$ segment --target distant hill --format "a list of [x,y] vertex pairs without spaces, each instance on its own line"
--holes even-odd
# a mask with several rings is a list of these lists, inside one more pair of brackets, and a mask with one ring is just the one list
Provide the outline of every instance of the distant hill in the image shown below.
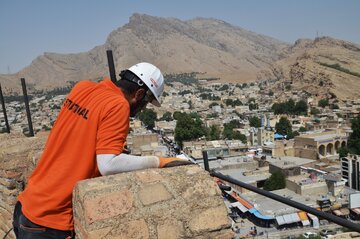
[[294,45],[286,49],[286,57],[276,62],[273,66],[270,77],[276,76],[281,80],[272,86],[275,90],[281,90],[284,82],[291,83],[291,89],[299,91],[305,91],[316,97],[323,98],[337,98],[341,100],[348,99],[360,99],[360,45],[355,44],[341,40],[334,39],[329,37],[321,37],[314,40],[302,39],[296,41]]
[[106,50],[113,50],[117,72],[141,61],[148,61],[158,66],[165,74],[191,72],[201,72],[203,77],[219,78],[223,82],[249,82],[257,80],[278,79],[272,87],[276,90],[281,90],[284,81],[291,81],[293,89],[306,91],[312,94],[324,95],[342,98],[359,98],[360,86],[359,82],[360,64],[360,46],[352,43],[326,37],[313,40],[300,39],[293,45],[282,42],[273,38],[252,32],[216,19],[198,18],[187,21],[183,21],[173,18],[164,18],[138,14],[134,14],[130,19],[129,23],[111,32],[103,45],[97,46],[90,51],[76,54],[68,54],[46,53],[38,57],[27,67],[15,74],[9,75],[0,75],[0,81],[7,92],[20,87],[19,77],[25,77],[30,88],[47,89],[64,86],[67,81],[77,81],[83,79],[97,80],[109,74],[107,65]]
[[61,86],[67,81],[77,81],[81,79],[98,79],[108,74],[106,50],[112,49],[115,60],[117,72],[138,62],[147,61],[156,65],[165,73],[202,72],[206,76],[220,78],[224,81],[234,81],[244,82],[256,80],[257,74],[268,67],[275,61],[281,58],[282,51],[288,44],[266,36],[254,33],[215,19],[198,18],[187,21],[183,21],[173,18],[164,18],[135,14],[130,19],[129,23],[117,29],[110,33],[104,45],[98,46],[87,52],[76,54],[67,54],[45,53],[37,58],[27,67],[12,75],[0,75],[0,82],[8,89],[19,85],[19,77],[26,77],[28,83],[39,89]]

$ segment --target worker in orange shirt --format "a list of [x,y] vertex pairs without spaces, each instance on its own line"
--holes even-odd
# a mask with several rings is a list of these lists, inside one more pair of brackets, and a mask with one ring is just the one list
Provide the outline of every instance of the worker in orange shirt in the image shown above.
[[152,64],[143,62],[135,65],[120,73],[121,79],[115,83],[106,78],[99,83],[87,81],[82,81],[75,85],[65,100],[55,123],[50,133],[43,153],[36,168],[31,176],[25,189],[19,196],[15,207],[13,225],[17,239],[26,239],[33,238],[50,239],[74,238],[74,232],[72,202],[72,192],[75,185],[78,181],[103,175],[109,175],[123,172],[150,168],[176,166],[190,163],[189,161],[173,158],[160,158],[156,156],[134,156],[122,153],[129,129],[129,118],[134,116],[150,103],[160,107],[160,98],[164,89],[164,78],[159,69]]

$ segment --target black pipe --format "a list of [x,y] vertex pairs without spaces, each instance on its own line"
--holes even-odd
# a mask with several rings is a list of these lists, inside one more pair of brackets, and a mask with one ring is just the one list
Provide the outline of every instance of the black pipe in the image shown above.
[[203,156],[204,166],[205,170],[209,172],[210,170],[208,157],[208,153],[205,149],[204,151],[202,151]]
[[6,110],[5,105],[5,103],[2,91],[1,82],[0,85],[0,98],[2,105],[3,112],[6,126],[7,132],[8,133],[10,133],[10,127],[8,121]]
[[30,110],[29,106],[29,102],[27,92],[25,80],[25,78],[21,78],[22,89],[23,91],[24,99],[26,110],[28,122],[29,128],[29,136],[33,137],[34,135],[33,127],[32,123]]
[[342,218],[332,215],[333,214],[323,212],[316,209],[283,197],[267,191],[260,189],[256,187],[242,182],[226,175],[224,175],[218,172],[212,171],[210,175],[237,185],[249,190],[257,193],[280,202],[291,206],[319,217],[333,222],[337,224],[348,228],[355,231],[360,232],[360,224],[356,224],[352,222]]
[[112,50],[107,50],[107,54],[108,64],[110,76],[112,82],[115,83],[117,81],[116,78],[116,74],[115,70],[114,61],[113,57]]

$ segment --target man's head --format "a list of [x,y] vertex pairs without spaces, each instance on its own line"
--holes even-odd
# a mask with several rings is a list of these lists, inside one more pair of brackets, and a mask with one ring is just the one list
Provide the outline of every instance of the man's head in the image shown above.
[[121,79],[115,84],[122,89],[125,94],[128,101],[130,105],[130,116],[133,117],[146,106],[149,102],[159,107],[161,105],[160,98],[164,89],[164,79],[162,74],[158,68],[153,65],[149,63],[143,62],[132,66],[128,69],[120,73]]

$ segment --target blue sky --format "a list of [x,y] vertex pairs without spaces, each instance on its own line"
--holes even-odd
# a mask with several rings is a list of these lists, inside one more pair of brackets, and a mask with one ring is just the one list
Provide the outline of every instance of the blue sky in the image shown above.
[[233,25],[258,33],[270,36],[283,41],[291,43],[300,38],[313,38],[324,35],[360,44],[360,0],[304,0],[300,1],[290,0],[199,0],[127,0],[31,0],[0,0],[0,73],[14,73],[28,65],[38,56],[45,52],[72,53],[87,51],[98,45],[103,44],[111,31],[126,24],[133,13],[139,13],[162,17],[173,17],[183,20],[187,20],[197,17],[209,17],[223,20]]

